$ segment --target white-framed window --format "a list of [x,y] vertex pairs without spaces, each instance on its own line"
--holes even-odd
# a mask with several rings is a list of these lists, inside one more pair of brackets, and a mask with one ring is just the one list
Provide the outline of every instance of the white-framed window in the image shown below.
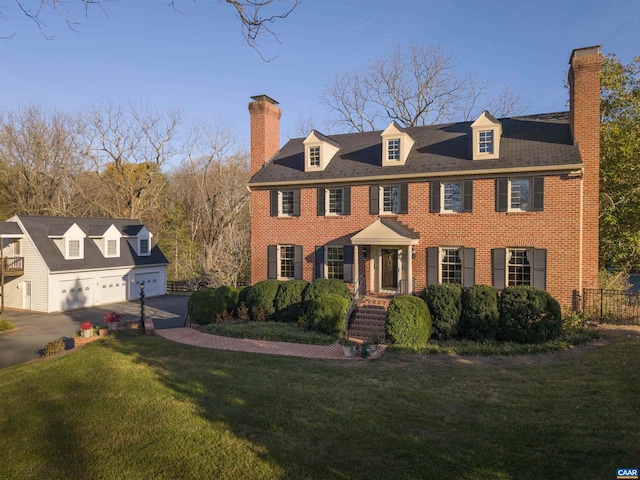
[[279,279],[291,279],[295,278],[295,249],[293,245],[280,245],[279,248]]
[[110,257],[114,257],[117,256],[117,240],[113,239],[107,239],[106,242],[106,256]]
[[387,160],[400,160],[400,139],[398,138],[396,139],[392,139],[388,140],[387,149]]
[[20,240],[15,240],[12,242],[13,254],[14,255],[18,256],[21,255],[21,249]]
[[511,179],[509,182],[509,210],[516,211],[527,211],[531,209],[531,184],[530,179]]
[[71,259],[74,258],[81,258],[81,249],[80,240],[68,240],[67,243],[67,258]]
[[458,182],[451,182],[449,183],[442,183],[441,192],[441,203],[443,212],[462,212],[462,185]]
[[150,254],[149,245],[149,239],[144,238],[146,239],[140,239],[139,242],[139,255],[148,255]]
[[532,278],[531,271],[531,263],[529,258],[527,249],[507,249],[507,286],[512,286],[525,285],[530,286]]
[[289,216],[294,215],[294,190],[289,190],[287,191],[280,191],[279,194],[280,205],[279,211],[280,215]]
[[485,153],[492,154],[494,149],[493,136],[493,130],[488,130],[484,131],[477,132],[479,133],[479,140],[478,145],[480,153]]
[[309,165],[313,167],[317,167],[320,166],[320,162],[321,158],[320,153],[320,147],[318,146],[313,146],[315,147],[310,147],[308,152],[309,154]]
[[344,250],[342,246],[326,246],[326,263],[327,273],[326,278],[344,280]]
[[441,274],[440,283],[453,283],[462,284],[462,277],[463,269],[461,252],[459,247],[442,247],[440,250],[440,272]]
[[398,213],[400,208],[399,201],[399,186],[394,185],[392,186],[382,186],[381,188],[380,203],[381,201],[380,210],[383,213]]
[[327,213],[330,214],[340,215],[343,214],[344,208],[344,192],[343,188],[330,188],[326,190],[327,197],[326,202],[328,206]]

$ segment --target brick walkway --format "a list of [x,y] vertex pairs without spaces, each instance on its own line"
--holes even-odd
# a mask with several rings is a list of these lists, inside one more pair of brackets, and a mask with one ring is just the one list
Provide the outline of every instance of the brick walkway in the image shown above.
[[[291,356],[319,359],[346,360],[355,360],[344,355],[341,345],[336,343],[329,345],[314,345],[285,342],[279,342],[233,338],[207,334],[191,328],[174,328],[170,329],[155,330],[155,334],[168,340],[187,345],[206,348],[265,354]],[[383,354],[387,346],[382,346],[366,359],[376,359]]]

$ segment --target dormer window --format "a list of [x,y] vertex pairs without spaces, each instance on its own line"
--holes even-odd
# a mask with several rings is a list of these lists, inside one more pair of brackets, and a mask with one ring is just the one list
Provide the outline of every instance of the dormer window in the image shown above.
[[400,160],[400,139],[391,139],[388,141],[387,154],[387,160]]
[[149,240],[147,239],[140,239],[139,248],[139,254],[142,255],[149,255]]
[[502,132],[502,124],[485,110],[471,126],[472,130],[472,156],[473,160],[491,159],[499,159],[500,140]]
[[67,243],[67,259],[74,259],[81,258],[80,240],[68,240]]
[[412,137],[402,130],[400,126],[394,121],[381,133],[382,141],[382,166],[393,166],[404,165],[408,157],[410,151],[415,142]]
[[321,166],[320,165],[320,148],[321,147],[318,146],[314,147],[310,147],[309,150],[309,160],[310,166],[315,167]]
[[107,242],[106,252],[108,257],[112,257],[117,256],[117,242],[118,241],[109,239]]

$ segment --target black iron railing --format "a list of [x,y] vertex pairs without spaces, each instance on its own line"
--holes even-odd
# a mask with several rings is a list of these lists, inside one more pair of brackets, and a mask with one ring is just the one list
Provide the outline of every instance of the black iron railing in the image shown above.
[[640,325],[640,292],[628,290],[624,290],[584,289],[581,296],[577,291],[574,294],[574,299],[573,303],[574,309],[580,311],[585,314],[587,318],[601,323],[614,324]]

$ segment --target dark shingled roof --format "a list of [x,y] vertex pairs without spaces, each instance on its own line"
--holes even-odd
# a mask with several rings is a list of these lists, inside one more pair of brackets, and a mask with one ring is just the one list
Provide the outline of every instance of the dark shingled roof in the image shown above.
[[0,222],[0,235],[22,235],[23,233],[18,223],[16,222]]
[[157,246],[153,247],[149,256],[138,256],[124,237],[120,241],[120,257],[114,258],[105,258],[93,239],[88,237],[84,239],[84,259],[66,260],[54,242],[49,236],[51,231],[64,233],[75,223],[87,234],[103,228],[105,232],[112,224],[125,235],[136,235],[124,232],[138,231],[143,227],[138,220],[120,219],[31,216],[18,216],[26,232],[32,240],[51,272],[60,272],[70,270],[81,270],[166,264],[170,263]]
[[314,181],[323,182],[364,177],[415,175],[435,176],[439,173],[473,172],[478,175],[487,170],[519,168],[572,167],[582,164],[578,148],[573,142],[566,112],[500,119],[503,131],[500,146],[500,158],[492,160],[472,160],[471,149],[471,122],[467,122],[419,127],[403,128],[415,141],[404,166],[381,166],[382,144],[381,131],[335,135],[329,137],[341,147],[324,171],[314,172],[304,172],[304,138],[293,139],[286,143],[273,159],[253,176],[248,184],[257,186],[262,183],[276,183],[289,184],[301,181]]

